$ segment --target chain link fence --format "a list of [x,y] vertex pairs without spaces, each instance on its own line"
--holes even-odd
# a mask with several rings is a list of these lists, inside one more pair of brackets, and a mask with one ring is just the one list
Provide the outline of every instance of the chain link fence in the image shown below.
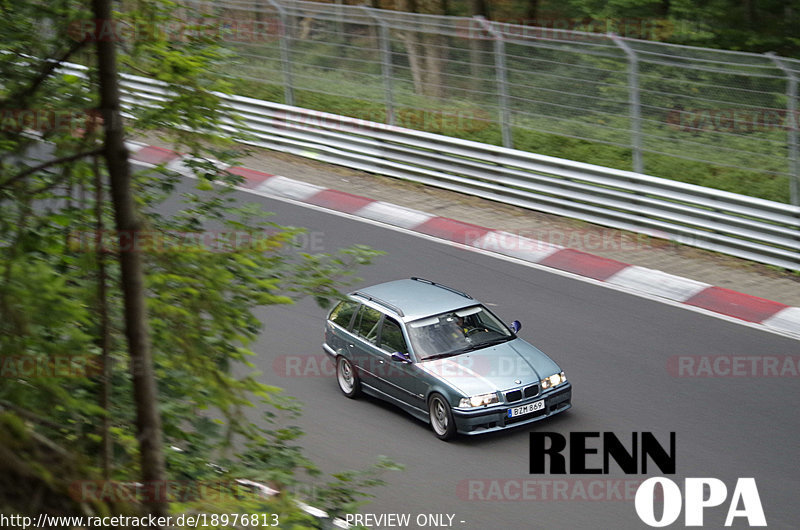
[[204,16],[205,24],[215,24],[231,56],[221,74],[230,78],[237,93],[386,124],[417,129],[659,176],[800,205],[800,162],[798,158],[798,84],[800,61],[776,56],[688,47],[607,34],[510,24],[466,17],[425,15],[346,5],[284,0],[184,0],[183,5]]

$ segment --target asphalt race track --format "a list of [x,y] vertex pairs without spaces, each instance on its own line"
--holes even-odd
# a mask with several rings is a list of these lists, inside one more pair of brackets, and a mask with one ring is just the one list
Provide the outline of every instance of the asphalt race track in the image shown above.
[[[668,477],[682,487],[684,477],[716,477],[726,484],[729,496],[720,507],[705,509],[705,527],[722,528],[737,478],[754,476],[769,528],[796,528],[800,517],[800,440],[800,394],[797,376],[769,377],[745,375],[710,377],[681,376],[674,368],[677,356],[747,356],[745,372],[763,356],[794,356],[795,368],[800,350],[798,341],[502,259],[303,206],[241,193],[243,201],[262,203],[278,223],[308,227],[308,251],[330,251],[359,242],[387,252],[373,266],[359,270],[364,285],[418,275],[466,291],[491,307],[504,321],[521,320],[521,336],[552,356],[562,366],[573,385],[573,409],[552,419],[507,432],[443,442],[436,439],[425,424],[375,399],[348,400],[340,392],[321,349],[325,311],[307,299],[293,306],[270,307],[258,313],[266,328],[255,348],[263,382],[281,387],[304,403],[304,416],[299,420],[308,456],[327,472],[366,468],[382,454],[405,466],[405,470],[385,474],[389,485],[371,490],[375,497],[361,509],[361,514],[409,514],[412,529],[430,514],[444,514],[442,527],[469,529],[518,528],[649,528],[637,517],[632,496],[638,481],[663,474],[651,463],[646,475],[625,475],[612,460],[608,475],[529,475],[529,431],[612,432],[627,445],[633,432],[651,431],[668,450],[669,432],[676,432],[677,473]],[[602,452],[587,459],[591,467],[602,467]],[[747,528],[745,518],[738,518],[732,527]],[[673,527],[684,527],[683,512]],[[553,499],[554,484],[560,493]],[[374,528],[393,528],[387,523]]]

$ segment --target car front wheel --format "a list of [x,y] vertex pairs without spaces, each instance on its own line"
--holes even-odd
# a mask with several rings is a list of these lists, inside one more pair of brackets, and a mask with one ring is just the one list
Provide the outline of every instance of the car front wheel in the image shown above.
[[349,398],[357,398],[361,393],[361,388],[358,376],[351,362],[344,357],[340,356],[337,358],[336,369],[336,374],[339,387],[343,394]]
[[455,423],[450,406],[445,398],[439,394],[433,394],[429,401],[429,413],[431,426],[436,436],[440,439],[447,440],[453,437],[456,431]]

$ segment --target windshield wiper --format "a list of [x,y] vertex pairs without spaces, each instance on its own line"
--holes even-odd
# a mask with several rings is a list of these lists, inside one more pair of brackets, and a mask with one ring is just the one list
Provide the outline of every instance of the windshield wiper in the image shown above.
[[512,339],[514,337],[504,337],[495,339],[475,344],[470,345],[460,350],[455,354],[465,353],[495,345],[506,342]]
[[484,342],[476,346],[481,347],[486,347],[491,346],[510,341],[514,338],[513,336],[509,336],[507,337],[503,337]]
[[432,360],[450,357],[463,353],[464,350],[458,350],[454,351],[436,354],[431,355],[423,358],[422,361]]

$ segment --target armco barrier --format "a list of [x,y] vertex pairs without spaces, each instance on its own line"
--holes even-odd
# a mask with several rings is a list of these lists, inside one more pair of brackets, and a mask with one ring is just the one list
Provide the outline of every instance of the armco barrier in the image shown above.
[[[229,121],[227,127],[232,130],[243,125],[252,136],[251,144],[369,172],[404,179],[547,213],[571,217],[606,226],[638,232],[793,270],[800,270],[800,207],[635,173],[561,159],[475,142],[244,97],[218,94],[243,122]],[[164,83],[139,76],[123,75],[124,102],[127,106],[152,104],[169,97]],[[66,64],[64,70],[82,76],[84,67]]]

